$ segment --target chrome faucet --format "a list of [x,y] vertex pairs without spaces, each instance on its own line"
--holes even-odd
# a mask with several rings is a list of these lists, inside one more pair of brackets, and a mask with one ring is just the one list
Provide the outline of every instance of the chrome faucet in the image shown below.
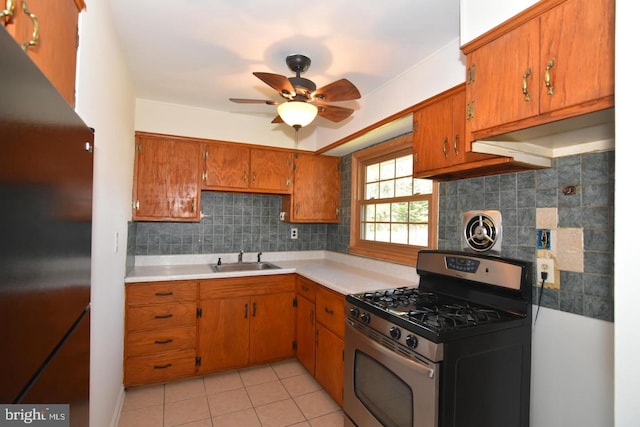
[[243,255],[244,251],[242,250],[241,249],[238,255],[238,263],[243,263]]

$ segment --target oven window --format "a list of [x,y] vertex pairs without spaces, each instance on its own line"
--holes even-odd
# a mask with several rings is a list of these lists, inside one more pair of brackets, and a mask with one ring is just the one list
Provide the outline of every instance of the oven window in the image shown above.
[[356,350],[354,364],[354,390],[357,397],[373,416],[383,425],[387,427],[413,427],[413,394],[411,388],[404,381],[383,365],[363,352]]

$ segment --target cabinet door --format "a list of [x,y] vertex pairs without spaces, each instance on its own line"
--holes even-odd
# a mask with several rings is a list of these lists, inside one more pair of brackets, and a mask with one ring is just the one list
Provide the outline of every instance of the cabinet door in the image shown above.
[[250,148],[243,146],[236,146],[225,144],[208,143],[205,147],[206,152],[205,159],[205,171],[204,186],[209,187],[236,188],[249,188],[249,170]]
[[291,191],[292,173],[292,163],[293,157],[291,152],[252,148],[250,164],[251,168],[250,178],[250,187],[254,189],[264,190],[285,193]]
[[294,340],[295,314],[293,304],[295,294],[291,292],[252,297],[251,301],[250,314],[251,321],[250,336],[250,363],[257,363],[281,359],[294,356],[293,344]]
[[304,154],[297,154],[294,160],[295,167],[293,196],[291,218],[294,221],[337,222],[339,218],[338,211],[340,200],[340,172],[339,167],[340,161],[338,157]]
[[[543,76],[537,67],[539,55],[539,20],[534,19],[470,53],[467,57],[469,80],[467,95],[467,102],[474,113],[468,122],[471,132],[534,116],[538,113],[538,95]],[[525,87],[530,96],[526,97],[523,92]]]
[[[543,84],[540,97],[540,112],[544,113],[614,95],[614,0],[571,0],[549,11],[541,16],[541,49],[539,71],[543,75],[549,65],[549,83],[553,88],[552,94]],[[538,79],[547,81],[541,74]]]
[[313,375],[315,375],[315,341],[314,337],[315,333],[315,304],[312,302],[298,295],[297,301],[296,324],[296,344],[297,342],[296,356],[302,365]]
[[441,100],[414,112],[414,138],[413,142],[414,152],[414,173],[420,176],[420,173],[449,166],[453,160],[453,146],[454,142],[451,138],[452,120],[451,114],[452,102],[448,97]]
[[201,360],[200,372],[205,372],[247,366],[249,359],[249,331],[250,323],[249,314],[250,298],[230,298],[224,299],[201,300],[200,304],[202,312],[199,324],[199,352]]
[[163,138],[137,137],[134,197],[136,204],[133,215],[134,220],[157,220],[198,221],[200,217],[200,190],[199,181],[200,159],[200,142],[174,140]]
[[316,379],[324,388],[327,392],[338,404],[342,406],[343,388],[344,354],[344,343],[342,339],[321,325],[317,325],[316,342],[317,346],[316,361]]
[[340,337],[344,337],[344,331],[345,327],[344,323],[345,299],[344,295],[339,294],[324,287],[318,287],[316,293],[316,308],[317,306],[316,318],[317,322],[323,325]]
[[[28,47],[26,51],[28,55],[56,88],[70,105],[74,107],[75,99],[76,58],[78,39],[77,23],[79,10],[84,7],[84,1],[63,0],[59,1],[41,0],[28,0],[28,10],[37,17],[39,32],[39,38],[36,45]],[[14,18],[5,26],[7,30],[20,45],[33,39],[34,23],[23,11],[23,2],[15,0]]]

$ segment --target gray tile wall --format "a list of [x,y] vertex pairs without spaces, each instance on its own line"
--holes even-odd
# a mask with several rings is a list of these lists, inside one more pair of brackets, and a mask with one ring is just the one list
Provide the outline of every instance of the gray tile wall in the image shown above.
[[[547,169],[440,183],[438,246],[442,249],[460,250],[461,214],[467,210],[496,209],[501,211],[503,218],[503,256],[535,262],[536,246],[535,208],[558,207],[559,227],[584,228],[584,273],[560,271],[561,290],[545,289],[542,294],[541,306],[604,320],[613,321],[613,241],[614,151],[573,156],[555,159],[551,168]],[[279,221],[281,196],[203,192],[202,199],[203,211],[212,216],[197,223],[137,223],[133,229],[136,255],[223,253],[244,251],[281,251],[323,249],[348,253],[350,225],[351,171],[351,155],[346,155],[341,160],[341,204],[339,224],[287,224]],[[575,196],[563,196],[561,189],[567,185],[576,185],[578,190]],[[289,240],[289,229],[293,226],[299,227],[299,240]],[[539,291],[536,287],[533,297],[537,301]]]
[[[613,321],[613,250],[614,152],[604,152],[564,157],[553,160],[551,168],[535,171],[522,172],[440,183],[438,245],[440,249],[461,250],[462,214],[467,210],[496,209],[501,211],[503,218],[503,256],[530,261],[535,265],[536,251],[536,208],[558,208],[559,227],[584,228],[584,273],[560,271],[560,290],[545,289],[542,293],[541,306],[609,321]],[[328,250],[348,252],[350,214],[351,170],[350,155],[342,159],[342,203],[340,224],[328,226]],[[573,196],[563,196],[562,187],[567,185],[577,185],[577,194]],[[538,301],[538,287],[532,296]]]
[[[272,195],[210,192],[202,192],[202,212],[207,216],[198,223],[166,222],[136,222],[134,251],[136,255],[202,254],[217,253],[234,253],[243,250],[249,252],[272,251],[322,250],[327,248],[327,224],[291,224],[282,222],[278,219],[281,208],[281,196]],[[290,239],[290,227],[298,228],[299,239]]]

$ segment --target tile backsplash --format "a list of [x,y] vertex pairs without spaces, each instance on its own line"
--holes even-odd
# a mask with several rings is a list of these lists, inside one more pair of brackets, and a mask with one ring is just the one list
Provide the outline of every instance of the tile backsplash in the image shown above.
[[[557,210],[557,225],[561,233],[571,229],[580,229],[583,237],[583,268],[559,271],[560,289],[543,289],[541,302],[542,306],[608,321],[613,321],[613,249],[614,151],[571,156],[554,159],[551,168],[440,183],[438,247],[442,249],[461,250],[462,213],[469,210],[497,209],[503,216],[502,256],[531,261],[535,267],[537,244],[536,213]],[[290,224],[279,221],[281,196],[252,194],[202,192],[202,211],[206,216],[198,223],[156,222],[130,223],[129,252],[139,255],[198,254],[267,251],[326,250],[348,253],[350,223],[351,175],[351,155],[346,155],[341,160],[341,203],[339,224]],[[290,227],[299,228],[299,239],[290,239]],[[575,194],[563,195],[565,186],[576,186]],[[532,298],[538,302],[538,286]]]
[[[189,254],[233,253],[243,250],[247,252],[271,251],[325,250],[327,240],[327,224],[291,224],[279,221],[279,215],[281,208],[281,196],[275,195],[211,192],[202,192],[201,209],[204,215],[200,222],[193,223],[175,222],[135,222],[135,255],[166,255]],[[290,239],[290,230],[293,226],[298,228],[299,239]]]

